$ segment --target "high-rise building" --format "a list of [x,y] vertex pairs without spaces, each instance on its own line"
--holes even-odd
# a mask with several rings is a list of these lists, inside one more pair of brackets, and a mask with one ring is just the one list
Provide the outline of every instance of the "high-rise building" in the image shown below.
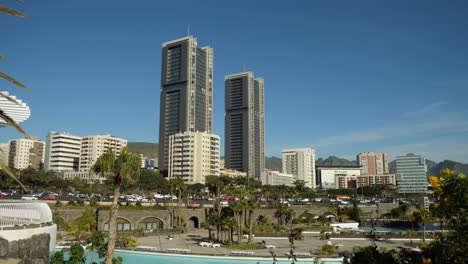
[[90,171],[97,160],[101,155],[105,153],[109,150],[113,150],[117,158],[120,155],[121,149],[127,145],[127,140],[115,137],[109,134],[106,135],[91,135],[83,137],[81,143],[81,152],[79,166],[79,171]]
[[213,60],[213,50],[209,47],[198,47],[196,38],[189,36],[162,44],[162,56],[161,79],[160,102],[159,147],[159,169],[162,171],[167,170],[169,149],[168,142],[171,135],[187,131],[211,133],[212,129]]
[[357,158],[358,164],[361,166],[362,172],[360,172],[364,175],[379,175],[388,174],[389,172],[388,168],[387,155],[384,153],[364,152],[357,154]]
[[294,175],[294,180],[300,180],[304,181],[306,187],[312,188],[316,189],[315,164],[315,150],[311,148],[298,148],[294,149],[284,149],[282,152],[282,167],[283,173],[290,174]]
[[244,72],[236,74],[225,76],[225,168],[246,172],[251,177],[259,177],[265,166],[264,153],[264,81],[260,78],[254,78],[253,72]]
[[44,153],[44,142],[38,140],[34,137],[27,138],[22,138],[9,141],[9,158],[8,162],[9,166],[18,169],[25,169],[30,167],[35,169],[39,169],[43,161]]
[[79,162],[81,151],[81,137],[73,135],[66,133],[50,132],[47,134],[45,155],[44,162],[44,170],[65,171],[79,171]]
[[169,145],[168,174],[169,178],[182,178],[187,184],[201,183],[205,183],[206,176],[213,175],[220,176],[220,169],[219,165],[220,155],[220,140],[219,136],[212,134],[200,132],[194,132],[186,131],[186,132],[174,134],[169,137]]
[[427,168],[424,157],[410,153],[409,153],[404,156],[397,156],[396,161],[396,175],[398,190],[399,193],[426,193],[428,185],[426,173],[427,173]]

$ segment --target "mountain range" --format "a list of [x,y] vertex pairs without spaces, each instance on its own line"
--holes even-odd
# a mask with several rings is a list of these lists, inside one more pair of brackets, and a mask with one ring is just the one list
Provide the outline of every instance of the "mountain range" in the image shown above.
[[[427,175],[439,175],[441,169],[448,168],[454,170],[458,173],[463,173],[468,176],[468,165],[457,161],[445,160],[439,163],[426,159],[427,171]],[[138,142],[128,142],[127,146],[128,146],[129,151],[141,153],[144,156],[151,159],[158,157],[158,150],[159,148],[158,143]],[[355,165],[358,163],[354,160],[349,160],[344,158],[340,158],[335,156],[330,156],[326,159],[320,158],[316,160],[316,165],[334,165],[338,166],[347,165]],[[265,157],[265,168],[272,170],[278,171],[282,171],[282,159],[278,157],[273,156],[269,157]],[[396,160],[389,162],[389,173],[395,173],[396,171]]]

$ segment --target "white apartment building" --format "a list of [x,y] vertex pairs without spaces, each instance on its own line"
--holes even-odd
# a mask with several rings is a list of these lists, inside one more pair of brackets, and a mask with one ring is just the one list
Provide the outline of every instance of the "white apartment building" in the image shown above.
[[79,171],[79,163],[81,151],[81,144],[82,138],[78,136],[72,135],[67,133],[49,132],[47,135],[44,162],[44,170],[65,171]]
[[282,167],[283,173],[290,174],[294,175],[294,180],[300,180],[304,181],[306,187],[316,189],[315,163],[315,150],[311,148],[297,148],[295,149],[284,149],[282,152]]
[[169,178],[182,178],[187,184],[201,183],[205,183],[205,177],[211,175],[220,175],[220,139],[217,135],[201,132],[194,132],[186,131],[186,132],[174,134],[169,137],[168,150],[168,174]]
[[107,179],[105,178],[100,175],[90,171],[67,171],[63,172],[62,177],[65,180],[72,180],[75,178],[80,178],[81,180],[85,180],[89,183],[91,183],[98,182],[102,184]]
[[37,138],[32,137],[28,138],[22,138],[9,141],[9,151],[8,166],[18,169],[25,169],[29,167],[39,169],[43,163],[44,151],[44,142],[37,140]]
[[120,156],[121,149],[127,145],[127,140],[116,137],[109,134],[103,135],[91,135],[83,137],[81,143],[81,152],[79,166],[79,171],[90,171],[97,160],[101,155],[105,153],[109,150],[113,150],[118,158],[119,154]]
[[261,173],[260,178],[262,185],[279,185],[294,186],[295,176],[292,174],[282,173],[277,171],[265,170]]
[[9,147],[9,143],[0,143],[0,160],[4,162],[4,164],[8,164],[8,159]]

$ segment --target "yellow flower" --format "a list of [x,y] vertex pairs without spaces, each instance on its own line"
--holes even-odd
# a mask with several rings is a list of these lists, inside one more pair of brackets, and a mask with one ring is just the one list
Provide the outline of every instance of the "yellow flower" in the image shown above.
[[465,174],[461,173],[458,174],[458,175],[461,179],[465,179]]
[[429,258],[424,258],[423,256],[422,260],[423,264],[431,264],[432,262],[433,261]]
[[428,181],[434,188],[434,189],[438,190],[440,189],[440,185],[441,179],[442,179],[444,178],[439,178],[435,176],[430,176],[428,180]]
[[443,169],[439,172],[443,175],[445,175],[445,176],[454,174],[455,171],[448,168],[444,168],[446,169]]

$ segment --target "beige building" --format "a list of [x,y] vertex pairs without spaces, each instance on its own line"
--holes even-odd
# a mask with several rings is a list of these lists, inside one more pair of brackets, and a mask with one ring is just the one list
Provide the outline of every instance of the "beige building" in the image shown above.
[[364,152],[357,154],[357,159],[358,163],[361,167],[361,174],[364,175],[378,175],[387,174],[389,173],[388,166],[387,155],[384,153]]
[[205,183],[205,177],[211,175],[220,175],[220,167],[219,163],[220,157],[220,139],[217,135],[201,132],[193,132],[187,131],[182,133],[178,133],[170,136],[168,144],[169,149],[168,162],[168,174],[169,178],[182,178],[187,184],[201,183]]
[[265,170],[261,173],[260,180],[263,186],[264,185],[279,185],[294,186],[295,176],[292,174],[282,173],[277,171]]
[[8,164],[8,159],[9,147],[9,143],[0,143],[0,160],[4,162],[4,164]]
[[65,180],[73,180],[74,178],[78,178],[82,180],[86,180],[89,183],[93,183],[97,182],[101,183],[101,184],[105,182],[106,178],[100,175],[90,171],[67,171],[63,172],[62,177]]
[[79,166],[79,171],[90,171],[97,160],[101,155],[105,153],[109,150],[113,150],[118,158],[119,154],[120,156],[121,149],[127,145],[127,140],[116,137],[109,134],[104,135],[91,135],[83,137],[81,143],[81,152]]
[[22,138],[9,141],[9,151],[8,166],[18,169],[25,169],[30,167],[36,169],[40,169],[43,162],[45,142],[41,141],[34,137],[27,138]]
[[284,149],[282,152],[282,169],[283,173],[290,174],[294,175],[295,180],[300,180],[304,181],[306,187],[316,189],[315,160],[315,150],[311,148],[296,148],[294,149]]
[[355,188],[371,186],[380,185],[386,185],[392,187],[396,187],[396,181],[395,174],[386,174],[382,175],[340,175],[335,177],[335,183],[337,189],[342,189]]

